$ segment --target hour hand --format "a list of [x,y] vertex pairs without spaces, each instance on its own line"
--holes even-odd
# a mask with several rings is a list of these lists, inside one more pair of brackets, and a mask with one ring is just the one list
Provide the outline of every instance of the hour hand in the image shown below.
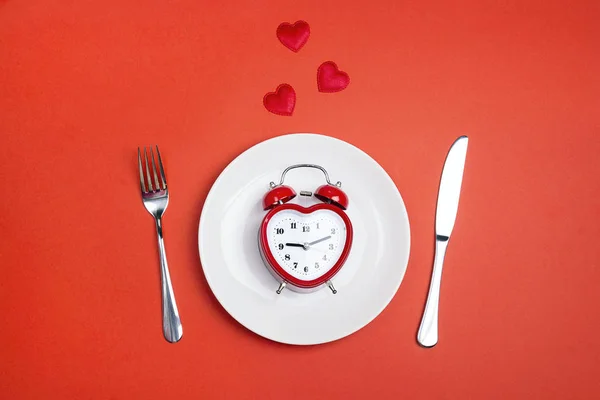
[[286,246],[293,247],[297,247],[304,248],[305,246],[304,244],[298,243],[285,243]]

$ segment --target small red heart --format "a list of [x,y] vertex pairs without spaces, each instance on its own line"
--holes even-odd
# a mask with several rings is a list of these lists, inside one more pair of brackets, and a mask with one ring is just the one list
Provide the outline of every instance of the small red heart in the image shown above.
[[263,99],[264,106],[268,111],[278,115],[291,116],[295,107],[296,99],[296,94],[291,85],[285,83],[278,86],[275,92],[270,92],[265,95]]
[[294,23],[293,25],[286,22],[280,24],[277,29],[276,33],[278,38],[282,44],[292,51],[297,52],[305,45],[310,35],[310,27],[305,21],[299,20]]
[[345,89],[349,85],[350,81],[349,75],[345,72],[339,70],[338,66],[333,61],[326,61],[319,66],[317,73],[317,78],[318,90],[321,92],[337,92]]

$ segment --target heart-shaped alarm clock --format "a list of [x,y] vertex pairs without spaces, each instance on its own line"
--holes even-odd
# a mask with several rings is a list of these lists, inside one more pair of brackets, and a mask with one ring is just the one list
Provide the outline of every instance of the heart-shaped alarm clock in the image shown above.
[[[311,164],[298,164],[287,167],[282,173],[280,183],[270,182],[270,189],[263,198],[263,206],[266,213],[260,227],[259,236],[259,248],[263,259],[268,269],[279,283],[276,293],[280,294],[284,288],[303,293],[315,291],[327,285],[334,294],[338,293],[331,280],[339,272],[348,257],[352,244],[353,233],[351,221],[345,211],[349,204],[348,197],[341,189],[341,182],[331,183],[327,172],[322,166]],[[296,168],[315,168],[323,171],[327,183],[317,188],[314,192],[300,191],[301,196],[315,198],[318,202],[308,207],[289,202],[298,195],[293,188],[283,184],[287,172]]]

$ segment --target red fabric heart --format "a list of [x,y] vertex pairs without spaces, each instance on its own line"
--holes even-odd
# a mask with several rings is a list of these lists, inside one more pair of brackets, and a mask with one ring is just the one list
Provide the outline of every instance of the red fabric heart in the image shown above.
[[296,99],[296,94],[291,85],[285,83],[278,86],[275,92],[270,92],[265,95],[263,99],[263,104],[268,111],[283,116],[291,116],[295,107]]
[[297,52],[305,45],[310,35],[310,27],[305,21],[299,20],[294,23],[293,25],[286,22],[280,24],[277,29],[276,33],[278,38],[282,44],[292,51]]
[[337,92],[345,89],[349,85],[350,81],[349,75],[346,72],[340,71],[335,63],[331,61],[326,61],[319,66],[317,73],[317,78],[318,90],[321,92]]

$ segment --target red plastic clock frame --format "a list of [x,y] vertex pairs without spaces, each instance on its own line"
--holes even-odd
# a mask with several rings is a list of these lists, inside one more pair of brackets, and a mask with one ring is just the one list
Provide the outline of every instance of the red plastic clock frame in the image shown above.
[[[309,207],[304,207],[297,204],[288,204],[279,205],[271,209],[264,218],[260,228],[260,245],[267,261],[276,273],[285,281],[298,287],[307,289],[316,287],[330,280],[341,268],[345,262],[349,254],[353,237],[353,231],[351,222],[347,214],[338,207],[330,204],[322,203],[316,204]],[[270,220],[276,213],[285,210],[294,210],[306,214],[323,209],[329,210],[339,215],[346,225],[346,242],[339,259],[333,267],[324,275],[316,279],[309,281],[301,280],[292,276],[283,269],[276,260],[267,244],[267,227]]]

